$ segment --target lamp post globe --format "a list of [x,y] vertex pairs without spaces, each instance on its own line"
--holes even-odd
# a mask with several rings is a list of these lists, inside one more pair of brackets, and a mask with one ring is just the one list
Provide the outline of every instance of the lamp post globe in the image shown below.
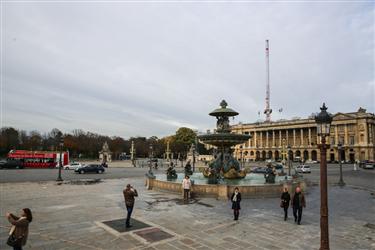
[[327,108],[324,102],[321,108],[321,112],[315,117],[315,119],[317,126],[317,134],[321,137],[320,152],[321,157],[320,166],[320,194],[321,198],[320,217],[321,240],[320,245],[320,250],[329,250],[329,235],[328,212],[328,203],[327,180],[327,168],[326,153],[327,149],[326,140],[326,136],[330,136],[330,129],[332,120],[332,116],[327,112]]

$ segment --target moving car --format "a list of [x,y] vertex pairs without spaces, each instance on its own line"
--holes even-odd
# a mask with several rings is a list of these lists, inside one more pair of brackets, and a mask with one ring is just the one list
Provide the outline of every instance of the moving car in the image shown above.
[[77,162],[74,162],[68,165],[65,165],[63,168],[66,170],[72,170],[70,169],[75,170],[78,168],[82,167],[82,164]]
[[74,170],[75,172],[80,174],[89,173],[104,173],[105,171],[104,167],[102,165],[96,164],[89,164],[80,167]]
[[1,161],[0,164],[0,169],[6,168],[11,169],[22,169],[23,167],[22,162],[17,160],[9,160],[5,161]]
[[362,161],[359,163],[359,167],[360,167],[364,169],[374,169],[374,165],[375,163],[371,161]]
[[311,171],[310,166],[306,165],[300,165],[296,167],[297,172],[300,173],[311,173]]

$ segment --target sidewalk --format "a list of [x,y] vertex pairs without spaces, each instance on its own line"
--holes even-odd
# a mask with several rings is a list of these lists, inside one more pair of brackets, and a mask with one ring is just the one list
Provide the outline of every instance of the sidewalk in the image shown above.
[[[253,199],[243,200],[240,221],[234,223],[229,202],[206,198],[193,200],[188,204],[183,203],[180,196],[153,191],[146,191],[144,185],[144,178],[124,179],[105,180],[101,183],[89,185],[75,185],[69,184],[57,185],[53,182],[35,183],[0,184],[1,196],[0,249],[11,249],[5,246],[9,225],[5,218],[6,211],[17,212],[24,207],[31,207],[35,219],[30,225],[30,237],[25,249],[218,249],[319,249],[320,239],[319,216],[319,187],[311,187],[307,199],[307,207],[304,211],[301,226],[296,226],[291,218],[284,223],[278,199]],[[375,249],[375,198],[367,191],[348,188],[331,187],[329,190],[330,240],[331,249]],[[126,217],[125,212],[122,190],[127,183],[132,183],[138,191],[140,195],[136,202],[134,218],[151,226],[148,230],[117,233],[102,226],[102,222]],[[153,230],[159,230],[155,237],[142,237],[142,235]],[[158,241],[161,232],[171,235],[171,237]]]

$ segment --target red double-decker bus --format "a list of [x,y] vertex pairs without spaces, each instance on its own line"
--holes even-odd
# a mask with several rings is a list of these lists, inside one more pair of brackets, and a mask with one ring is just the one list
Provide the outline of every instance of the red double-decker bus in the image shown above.
[[[19,162],[22,168],[53,168],[59,166],[60,154],[59,152],[43,151],[36,151],[16,150],[11,150],[7,157],[9,161],[15,161]],[[62,165],[69,165],[69,152],[62,152]]]

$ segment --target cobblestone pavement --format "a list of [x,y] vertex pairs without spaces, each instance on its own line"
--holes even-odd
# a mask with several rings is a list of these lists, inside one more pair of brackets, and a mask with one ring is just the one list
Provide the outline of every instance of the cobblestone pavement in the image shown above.
[[[25,249],[193,249],[318,249],[320,241],[319,212],[319,186],[310,187],[307,197],[307,208],[303,211],[302,226],[295,225],[292,219],[284,223],[278,199],[251,199],[243,200],[239,222],[233,221],[229,202],[208,198],[193,200],[186,204],[182,202],[180,196],[154,191],[147,191],[144,186],[144,178],[134,178],[132,179],[121,179],[105,180],[101,183],[89,185],[75,185],[69,184],[57,185],[53,182],[25,183],[0,183],[1,201],[0,236],[0,249],[9,249],[5,244],[9,227],[4,215],[8,211],[14,212],[24,207],[30,207],[34,214],[34,220],[30,225],[31,234]],[[368,191],[346,187],[329,187],[330,241],[331,249],[375,249],[375,197]],[[124,185],[129,182],[133,183],[140,195],[136,202],[134,217],[174,236],[168,239],[150,242],[142,238],[134,232],[115,233],[101,226],[101,222],[125,217],[125,212],[122,191]]]

